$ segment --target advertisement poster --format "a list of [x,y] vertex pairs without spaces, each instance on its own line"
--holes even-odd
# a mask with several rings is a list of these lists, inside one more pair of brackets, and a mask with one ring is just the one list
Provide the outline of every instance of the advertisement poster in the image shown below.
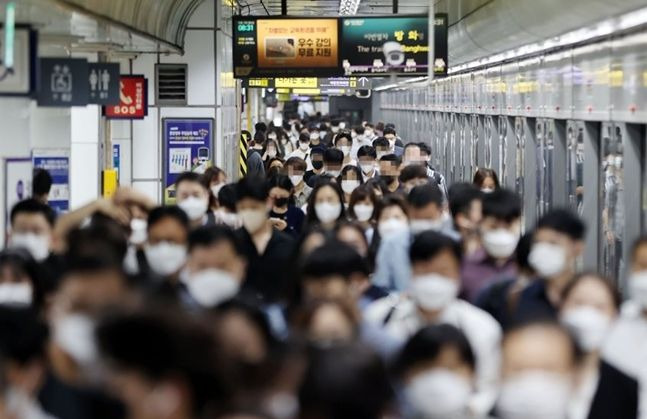
[[70,189],[69,184],[69,152],[64,149],[55,149],[49,150],[44,149],[40,150],[34,150],[32,154],[33,169],[39,168],[47,170],[51,176],[53,181],[49,196],[49,205],[59,214],[69,210]]
[[236,19],[234,23],[234,77],[248,77],[254,75],[263,75],[267,76],[296,74],[303,75],[333,75],[339,72],[339,21],[335,18],[320,19],[316,18],[282,19],[269,19],[246,17]]
[[175,181],[180,174],[187,171],[202,173],[212,165],[212,159],[214,120],[209,118],[180,119],[172,118],[163,118],[163,159],[164,163],[163,174],[163,195],[165,204],[175,204]]
[[5,204],[4,208],[5,218],[5,234],[9,231],[10,224],[9,219],[12,207],[18,202],[31,196],[32,172],[32,160],[29,158],[8,158],[4,160],[5,174],[4,178],[5,182],[4,187],[4,198]]

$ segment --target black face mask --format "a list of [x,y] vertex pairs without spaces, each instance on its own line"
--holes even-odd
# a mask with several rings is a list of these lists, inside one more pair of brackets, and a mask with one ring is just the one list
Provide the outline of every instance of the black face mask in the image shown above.
[[380,178],[388,185],[390,185],[396,178],[396,176],[392,175],[381,175]]
[[289,202],[289,198],[282,197],[284,198],[278,198],[274,199],[274,205],[279,208],[287,206]]
[[317,170],[321,170],[319,169],[323,168],[323,161],[319,161],[313,160],[312,163],[312,167]]

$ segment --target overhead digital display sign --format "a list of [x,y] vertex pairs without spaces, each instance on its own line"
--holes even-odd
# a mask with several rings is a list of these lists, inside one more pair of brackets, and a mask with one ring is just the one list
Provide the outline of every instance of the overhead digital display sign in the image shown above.
[[324,76],[339,74],[339,21],[335,18],[275,18],[235,17],[233,42],[234,76],[238,78],[284,76]]
[[[429,41],[428,16],[390,16],[388,17],[355,17],[343,18],[341,26],[341,53],[342,65],[345,75],[361,74],[366,75],[377,75],[383,73],[401,73],[401,75],[422,75],[428,72]],[[436,74],[446,74],[446,53],[447,35],[446,26],[447,22],[446,15],[438,14],[435,19],[436,51],[444,44],[445,57],[436,55],[436,62],[439,57],[444,64],[434,67]],[[439,29],[445,26],[444,34]]]

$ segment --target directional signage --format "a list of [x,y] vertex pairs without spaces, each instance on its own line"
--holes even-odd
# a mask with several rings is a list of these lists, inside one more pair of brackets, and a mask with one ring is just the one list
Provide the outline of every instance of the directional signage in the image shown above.
[[89,83],[89,103],[108,105],[117,105],[120,101],[119,95],[120,89],[119,85],[120,79],[120,71],[119,64],[115,63],[90,63],[88,79]]
[[45,106],[64,107],[75,106],[83,106],[87,105],[89,96],[88,71],[88,63],[86,59],[70,58],[40,58],[40,72],[38,98],[38,106]]
[[148,86],[147,79],[142,75],[120,75],[120,91],[119,95],[120,101],[118,105],[110,106],[104,106],[104,116],[109,119],[142,119],[148,114],[148,105],[147,101],[148,95]]
[[243,79],[243,87],[250,88],[274,88],[281,89],[285,88],[300,89],[338,89],[342,88],[349,89],[369,89],[373,86],[370,79],[366,77],[333,77],[329,78],[275,78]]

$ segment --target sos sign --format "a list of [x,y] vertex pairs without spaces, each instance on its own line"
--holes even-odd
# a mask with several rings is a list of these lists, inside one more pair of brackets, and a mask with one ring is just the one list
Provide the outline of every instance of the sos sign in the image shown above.
[[142,75],[120,75],[120,101],[119,105],[103,106],[103,115],[109,119],[143,119],[148,113],[148,83],[146,78]]

